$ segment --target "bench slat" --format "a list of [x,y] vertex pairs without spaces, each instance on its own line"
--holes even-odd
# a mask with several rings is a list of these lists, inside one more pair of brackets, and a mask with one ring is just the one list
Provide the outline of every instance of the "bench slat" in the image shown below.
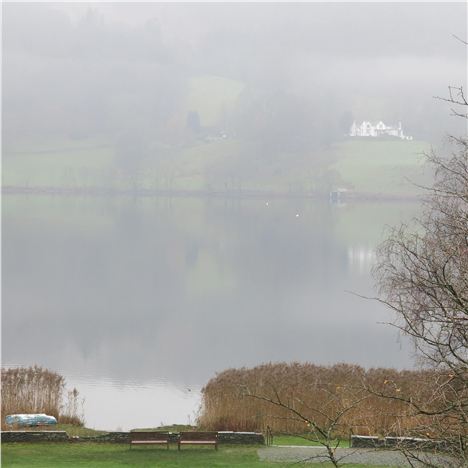
[[135,440],[130,442],[132,443],[130,444],[166,444],[167,442],[168,441],[158,440]]
[[183,441],[183,440],[179,442],[182,444],[217,444],[217,441],[208,441],[210,440],[200,441],[193,440],[187,441]]
[[217,451],[218,445],[218,432],[181,432],[179,436],[178,449],[180,450],[181,445],[213,445]]
[[143,432],[130,432],[130,445],[167,445],[167,448],[169,448],[169,434],[161,432],[141,431]]

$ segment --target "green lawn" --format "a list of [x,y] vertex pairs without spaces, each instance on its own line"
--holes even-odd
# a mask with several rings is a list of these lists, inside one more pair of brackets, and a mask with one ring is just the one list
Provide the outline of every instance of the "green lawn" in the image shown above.
[[[278,468],[284,464],[259,461],[257,454],[258,447],[248,446],[221,446],[217,452],[211,448],[185,448],[179,452],[174,445],[169,451],[164,448],[140,447],[130,449],[128,445],[120,444],[71,443],[4,443],[2,447],[2,467],[32,468],[90,467],[94,468],[125,467],[159,467],[163,468],[178,467],[200,468],[237,467],[273,467]],[[349,468],[373,468],[365,465],[345,465]],[[319,465],[325,468],[332,467],[328,463]]]
[[221,447],[217,452],[212,448],[196,448],[184,449],[179,452],[174,446],[168,451],[164,448],[140,447],[131,449],[126,444],[60,443],[2,444],[2,467],[33,467],[37,468],[66,467],[126,467],[130,466],[141,467],[220,467],[237,466],[241,467],[276,466],[259,463],[256,448],[244,447]]

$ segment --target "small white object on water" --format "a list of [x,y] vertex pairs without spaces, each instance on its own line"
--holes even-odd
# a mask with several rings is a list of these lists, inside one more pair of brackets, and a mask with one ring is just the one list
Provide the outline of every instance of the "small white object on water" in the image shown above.
[[296,216],[297,219],[300,215],[299,214],[299,213],[296,213],[295,217]]
[[268,206],[269,206],[269,202],[266,202],[265,205]]

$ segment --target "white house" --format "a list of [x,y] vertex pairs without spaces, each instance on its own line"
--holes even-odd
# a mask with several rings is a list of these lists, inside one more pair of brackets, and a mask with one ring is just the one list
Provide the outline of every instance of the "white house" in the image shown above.
[[350,129],[349,136],[354,137],[374,137],[391,136],[399,138],[405,140],[411,140],[414,138],[411,136],[404,135],[401,122],[398,123],[398,126],[389,126],[380,121],[376,123],[372,123],[368,121],[363,121],[359,126],[354,121]]

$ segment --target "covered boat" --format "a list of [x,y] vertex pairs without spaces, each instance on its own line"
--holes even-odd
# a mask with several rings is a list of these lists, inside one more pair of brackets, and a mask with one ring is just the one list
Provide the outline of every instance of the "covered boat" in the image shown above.
[[7,425],[28,426],[51,425],[57,424],[57,419],[53,416],[42,414],[14,414],[12,415],[7,415],[5,418],[5,422]]

